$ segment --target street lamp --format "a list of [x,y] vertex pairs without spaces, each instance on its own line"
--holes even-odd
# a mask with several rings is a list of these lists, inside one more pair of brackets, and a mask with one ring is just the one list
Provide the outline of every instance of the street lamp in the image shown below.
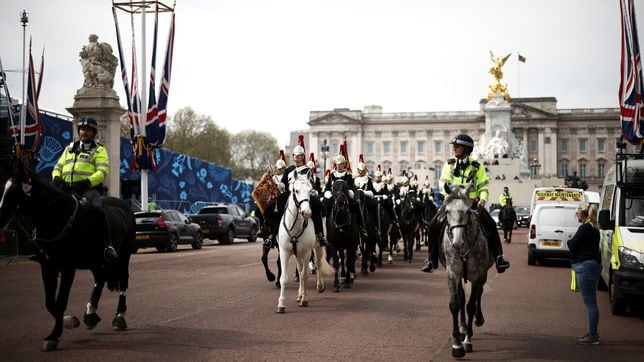
[[538,170],[541,166],[538,162],[537,158],[533,158],[532,162],[528,165],[531,169],[531,174],[534,178],[535,177],[538,175]]
[[322,156],[324,160],[324,168],[322,172],[323,176],[326,172],[327,166],[327,159],[329,152],[329,147],[327,143],[327,139],[324,139],[321,148]]

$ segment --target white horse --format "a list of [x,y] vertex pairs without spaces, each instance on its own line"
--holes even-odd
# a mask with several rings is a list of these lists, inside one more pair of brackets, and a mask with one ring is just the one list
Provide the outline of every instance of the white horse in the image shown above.
[[280,277],[280,296],[278,302],[277,313],[285,313],[285,290],[288,278],[287,265],[291,256],[295,256],[299,277],[299,288],[297,300],[300,307],[308,307],[306,285],[309,274],[307,266],[311,256],[311,252],[314,251],[319,272],[317,274],[317,290],[321,293],[325,291],[323,275],[328,276],[334,273],[332,266],[326,261],[326,250],[317,243],[311,217],[310,194],[313,187],[306,176],[299,175],[295,171],[295,178],[289,188],[291,193],[279,227],[278,239],[282,273]]

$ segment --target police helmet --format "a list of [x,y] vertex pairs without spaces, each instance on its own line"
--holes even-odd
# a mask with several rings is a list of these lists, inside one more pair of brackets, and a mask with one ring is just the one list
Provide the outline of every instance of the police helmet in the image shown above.
[[456,145],[456,144],[464,146],[470,152],[472,151],[474,147],[474,143],[473,139],[469,136],[465,134],[459,134],[451,140],[450,144]]
[[84,117],[79,120],[77,130],[81,130],[79,129],[84,126],[92,128],[96,132],[98,132],[98,127],[97,122],[94,118],[90,117]]

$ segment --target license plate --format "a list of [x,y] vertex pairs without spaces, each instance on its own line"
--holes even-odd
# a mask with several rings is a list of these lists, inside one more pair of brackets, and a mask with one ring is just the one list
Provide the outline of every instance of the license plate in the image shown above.
[[543,246],[560,247],[561,245],[561,241],[559,240],[540,240],[540,245]]
[[136,240],[145,240],[149,239],[149,235],[136,235]]
[[207,234],[209,231],[209,229],[201,229],[202,234]]

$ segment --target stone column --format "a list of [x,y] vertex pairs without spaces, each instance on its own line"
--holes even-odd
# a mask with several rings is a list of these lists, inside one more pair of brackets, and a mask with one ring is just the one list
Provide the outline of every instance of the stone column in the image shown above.
[[77,92],[74,98],[73,106],[66,109],[74,116],[73,132],[77,138],[77,122],[82,117],[90,116],[97,120],[99,129],[96,140],[106,147],[110,163],[110,171],[105,186],[109,188],[108,196],[120,197],[120,117],[127,111],[119,105],[119,98],[113,89],[115,69],[118,64],[117,58],[113,55],[111,46],[106,43],[99,43],[96,35],[92,34],[89,38],[89,44],[83,47],[80,53],[80,60],[85,80],[83,86]]

